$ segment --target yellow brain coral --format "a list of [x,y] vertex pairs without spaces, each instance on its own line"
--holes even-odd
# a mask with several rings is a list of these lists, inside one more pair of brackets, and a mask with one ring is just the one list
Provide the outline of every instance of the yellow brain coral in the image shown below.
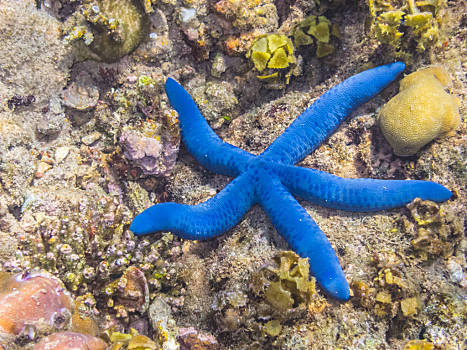
[[458,106],[459,102],[457,98],[448,94],[444,89],[452,83],[447,71],[442,66],[433,66],[414,72],[400,81],[400,92],[381,108],[378,118],[380,127],[386,139],[391,145],[397,155],[404,156],[414,155],[419,149],[437,137],[444,136],[456,129],[460,122]]

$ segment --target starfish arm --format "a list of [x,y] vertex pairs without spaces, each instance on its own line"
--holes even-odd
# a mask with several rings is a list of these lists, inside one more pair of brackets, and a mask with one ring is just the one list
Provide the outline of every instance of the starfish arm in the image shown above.
[[259,194],[259,202],[280,234],[284,237],[292,249],[302,257],[309,259],[311,273],[324,290],[333,297],[340,300],[348,300],[349,296],[349,287],[337,257],[329,241],[319,227],[304,209],[286,189],[280,182],[278,178],[270,177],[263,179]]
[[270,160],[286,164],[294,164],[302,159],[312,151],[332,133],[355,108],[371,99],[394,80],[404,70],[405,66],[401,61],[368,70],[352,76],[323,94],[320,98],[302,113],[261,155],[263,159]]
[[217,195],[202,203],[197,205],[184,205],[171,202],[153,205],[135,217],[130,226],[130,230],[137,235],[147,234],[162,231],[170,231],[185,239],[200,240],[206,240],[217,236],[235,226],[254,203],[254,188],[249,177],[245,174],[236,178],[221,191]]
[[201,164],[210,170],[214,172],[234,177],[238,175],[245,168],[247,161],[255,157],[249,153],[234,146],[222,141],[214,132],[201,114],[194,101],[187,91],[177,82],[174,79],[168,78],[165,85],[165,89],[172,107],[178,112],[181,131],[181,135],[183,142],[188,150],[197,160]]
[[281,181],[292,194],[322,206],[337,209],[351,211],[361,211],[365,212],[383,210],[400,207],[409,203],[417,197],[423,200],[429,200],[440,202],[448,200],[452,194],[448,189],[441,185],[430,181],[412,180],[389,180],[367,179],[355,179],[343,178],[313,169],[282,165],[279,172]]

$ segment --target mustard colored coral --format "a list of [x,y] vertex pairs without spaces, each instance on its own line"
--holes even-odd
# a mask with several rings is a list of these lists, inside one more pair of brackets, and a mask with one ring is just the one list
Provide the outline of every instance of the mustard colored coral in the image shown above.
[[431,141],[439,137],[444,136],[456,129],[460,122],[458,106],[459,100],[449,94],[443,89],[451,84],[451,80],[447,71],[442,66],[433,66],[414,72],[400,81],[400,92],[381,109],[378,119],[381,129],[386,139],[391,145],[397,155],[404,156],[414,155],[418,150]]

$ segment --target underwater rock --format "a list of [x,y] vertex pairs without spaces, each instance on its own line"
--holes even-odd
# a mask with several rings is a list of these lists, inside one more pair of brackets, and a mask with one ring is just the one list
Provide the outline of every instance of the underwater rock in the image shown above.
[[57,136],[66,124],[66,117],[64,111],[64,109],[61,104],[61,98],[58,96],[52,96],[49,101],[47,112],[43,113],[42,117],[38,121],[36,125],[36,129],[37,133],[41,136],[49,137],[53,136]]
[[171,309],[170,305],[160,297],[156,297],[150,306],[148,311],[148,315],[152,326],[155,331],[157,337],[159,337],[164,344],[164,349],[178,349],[179,347],[178,343],[176,339],[178,332],[178,328],[174,319],[173,318]]
[[447,71],[443,67],[433,66],[414,72],[400,81],[400,92],[381,108],[379,113],[378,121],[384,136],[394,149],[395,153],[400,156],[410,156],[415,154],[425,145],[436,138],[444,136],[455,130],[460,123],[460,119],[458,107],[459,101],[443,89],[452,83]]
[[238,106],[238,100],[234,91],[234,86],[232,83],[224,81],[220,82],[212,82],[202,83],[194,79],[190,84],[194,87],[193,92],[195,100],[199,105],[202,113],[208,121],[217,121],[213,124],[215,128],[221,125],[224,121],[233,119],[238,115],[238,111],[236,109]]
[[45,272],[40,272],[32,274],[19,274],[13,275],[6,273],[0,273],[0,341],[9,341],[20,335],[27,333],[33,328],[36,333],[40,333],[63,329],[69,326],[71,318],[71,313],[73,301],[60,280]]
[[214,8],[215,11],[229,19],[234,27],[241,30],[258,29],[262,30],[265,33],[273,31],[278,28],[278,16],[276,7],[273,0],[253,0],[241,1],[221,0],[215,3]]
[[87,334],[93,336],[98,336],[100,333],[100,331],[97,320],[97,316],[99,312],[96,307],[96,302],[94,297],[91,293],[87,293],[87,294],[80,296],[75,299],[74,307],[74,311],[72,317],[72,326],[70,330],[74,332]]
[[90,335],[67,331],[53,334],[44,338],[33,347],[33,350],[47,350],[51,349],[62,350],[106,350],[107,344],[101,339]]
[[411,242],[412,247],[423,260],[425,260],[442,255],[445,258],[449,258],[454,252],[456,247],[460,242],[462,238],[464,230],[464,216],[456,210],[449,210],[441,209],[439,204],[430,201],[423,201],[417,198],[406,206],[410,211],[413,219],[416,223],[415,227],[410,228],[410,224],[406,223],[409,232],[415,237]]
[[178,143],[174,143],[167,141],[163,141],[159,135],[149,135],[133,130],[124,130],[120,138],[120,143],[124,151],[124,155],[127,160],[136,167],[140,169],[144,175],[166,176],[173,170],[177,156],[179,147]]
[[102,136],[101,132],[95,131],[89,134],[84,136],[81,138],[81,142],[87,146],[90,146],[99,140]]
[[97,88],[93,82],[91,76],[88,74],[83,72],[77,76],[76,80],[69,85],[64,91],[62,95],[62,101],[64,105],[70,108],[75,109],[79,111],[86,111],[91,109],[96,106],[99,98],[99,92]]
[[219,348],[217,340],[210,334],[205,333],[197,331],[193,326],[188,328],[179,328],[178,339],[180,342],[180,350],[215,350]]
[[71,55],[69,55],[69,50],[62,41],[61,34],[61,23],[44,11],[37,10],[34,1],[1,1],[0,6],[1,17],[0,22],[0,40],[2,44],[0,48],[0,97],[2,101],[10,98],[15,95],[24,96],[35,95],[36,104],[42,103],[55,93],[62,90],[66,83],[69,74],[68,69],[72,63]]
[[115,304],[114,309],[120,314],[118,315],[126,318],[129,312],[135,312],[144,313],[147,309],[149,305],[149,288],[144,273],[134,266],[130,266],[123,274],[120,278],[109,284],[106,288],[106,294],[115,294],[115,301],[111,304]]

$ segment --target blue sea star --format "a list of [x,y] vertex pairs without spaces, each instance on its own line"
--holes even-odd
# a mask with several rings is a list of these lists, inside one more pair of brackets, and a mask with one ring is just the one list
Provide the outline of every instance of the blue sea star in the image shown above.
[[340,124],[352,110],[369,100],[395,79],[406,68],[403,63],[397,62],[368,70],[351,77],[326,92],[294,121],[262,154],[256,156],[223,141],[216,135],[202,116],[193,100],[186,90],[173,79],[168,78],[165,85],[166,92],[173,108],[178,112],[182,139],[189,152],[203,165],[211,171],[236,178],[214,197],[199,205],[186,205],[169,202],[155,205],[145,210],[134,218],[129,229],[138,235],[162,231],[170,231],[185,239],[206,240],[221,234],[236,225],[253,205],[260,204],[267,214],[275,227],[296,253],[309,259],[311,273],[326,293],[339,300],[349,300],[349,287],[337,257],[327,238],[315,222],[293,196],[327,207],[351,211],[375,211],[401,207],[418,197],[424,200],[445,201],[451,197],[451,191],[431,181],[405,180],[352,179],[342,178],[320,171],[293,165],[318,147]]

